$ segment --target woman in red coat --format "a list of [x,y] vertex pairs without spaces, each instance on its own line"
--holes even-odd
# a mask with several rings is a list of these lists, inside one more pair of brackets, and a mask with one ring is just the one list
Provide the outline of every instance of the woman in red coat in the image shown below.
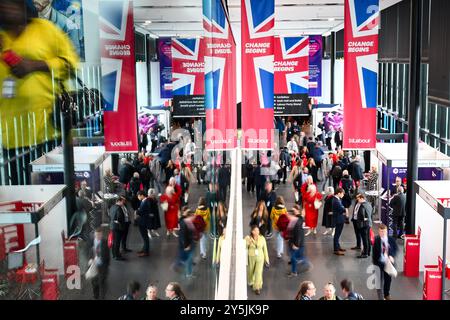
[[167,232],[167,237],[171,233],[176,237],[178,237],[174,230],[178,225],[178,218],[180,198],[182,191],[180,186],[175,183],[175,179],[171,178],[168,186],[166,190],[165,194],[161,195],[160,199],[161,205],[165,213],[165,221]]
[[[310,184],[307,188],[306,192],[303,195],[303,204],[305,211],[305,226],[309,228],[308,232],[305,236],[310,235],[311,229],[315,235],[317,231],[318,216],[319,202],[322,198],[321,193],[317,191],[317,188],[315,184]],[[320,204],[321,206],[321,201]]]

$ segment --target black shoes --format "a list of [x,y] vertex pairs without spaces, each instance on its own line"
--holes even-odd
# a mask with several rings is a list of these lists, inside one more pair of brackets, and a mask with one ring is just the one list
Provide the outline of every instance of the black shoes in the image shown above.
[[360,255],[356,257],[360,259],[368,258],[368,256],[363,254],[364,255]]

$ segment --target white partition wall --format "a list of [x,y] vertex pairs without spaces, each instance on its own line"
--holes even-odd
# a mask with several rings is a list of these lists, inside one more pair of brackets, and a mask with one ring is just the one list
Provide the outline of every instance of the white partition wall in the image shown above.
[[[424,271],[424,265],[437,265],[439,255],[443,259],[444,231],[444,221],[447,221],[447,231],[450,226],[449,220],[445,220],[443,215],[448,214],[450,207],[450,196],[449,192],[450,188],[450,181],[416,181],[416,219],[415,223],[416,231],[421,227],[421,240],[419,270]],[[447,246],[447,260],[450,260],[450,238],[448,235],[446,240]]]

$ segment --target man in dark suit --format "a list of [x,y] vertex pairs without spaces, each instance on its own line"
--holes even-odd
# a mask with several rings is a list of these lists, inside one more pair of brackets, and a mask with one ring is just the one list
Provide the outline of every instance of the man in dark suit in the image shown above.
[[228,188],[230,186],[231,180],[231,174],[228,168],[227,168],[223,163],[218,172],[219,195],[219,200],[225,202]]
[[388,236],[388,229],[386,225],[382,224],[379,227],[379,235],[375,239],[373,249],[373,264],[380,268],[379,272],[380,276],[379,286],[377,286],[377,291],[379,299],[382,300],[390,300],[390,290],[392,278],[389,274],[385,272],[385,266],[388,259],[394,264],[398,248],[397,247],[396,240],[392,237]]
[[341,236],[344,226],[346,214],[346,210],[342,203],[341,199],[344,197],[345,192],[342,188],[338,187],[335,192],[335,195],[332,202],[333,218],[335,226],[336,224],[334,237],[333,241],[334,243],[333,247],[335,255],[345,255],[345,249],[342,249],[339,243],[340,236]]
[[406,215],[406,209],[405,211],[406,201],[406,196],[403,187],[399,186],[397,189],[397,194],[391,199],[389,204],[393,211],[392,213],[393,217],[393,237],[403,238],[404,223],[404,219]]
[[138,219],[138,225],[141,236],[143,240],[143,249],[137,253],[140,258],[141,257],[149,256],[149,244],[150,246],[149,240],[148,231],[150,223],[150,219],[151,211],[149,202],[144,191],[140,190],[137,194],[138,199],[141,203],[137,212]]
[[97,268],[97,274],[91,281],[93,289],[94,299],[97,300],[104,300],[106,295],[107,288],[106,283],[108,272],[109,265],[110,261],[110,255],[108,246],[106,241],[103,236],[103,232],[101,228],[97,228],[95,233],[94,243],[92,249],[92,259],[91,263],[95,263]]
[[126,226],[125,214],[124,209],[126,199],[121,195],[116,202],[116,204],[111,207],[110,212],[111,224],[110,226],[113,233],[113,239],[112,254],[114,259],[119,260],[126,260],[122,256],[120,252],[120,245],[122,241],[125,232]]
[[119,182],[123,184],[128,184],[130,181],[132,177],[134,172],[134,168],[132,166],[127,160],[126,158],[122,158],[121,161],[121,168],[119,171]]

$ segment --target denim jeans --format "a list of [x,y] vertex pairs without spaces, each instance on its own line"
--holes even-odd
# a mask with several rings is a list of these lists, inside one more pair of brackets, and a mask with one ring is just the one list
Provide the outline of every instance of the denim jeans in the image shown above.
[[305,254],[305,248],[303,247],[301,247],[296,250],[292,249],[292,247],[290,247],[291,267],[291,272],[293,273],[297,273],[297,263],[306,264],[309,262],[307,258],[304,254]]
[[191,245],[191,249],[187,251],[184,251],[184,256],[185,272],[186,276],[191,276],[193,271],[193,261],[194,249]]
[[284,248],[284,240],[281,234],[281,232],[277,231],[276,232],[276,241],[277,255],[279,255],[283,254]]

